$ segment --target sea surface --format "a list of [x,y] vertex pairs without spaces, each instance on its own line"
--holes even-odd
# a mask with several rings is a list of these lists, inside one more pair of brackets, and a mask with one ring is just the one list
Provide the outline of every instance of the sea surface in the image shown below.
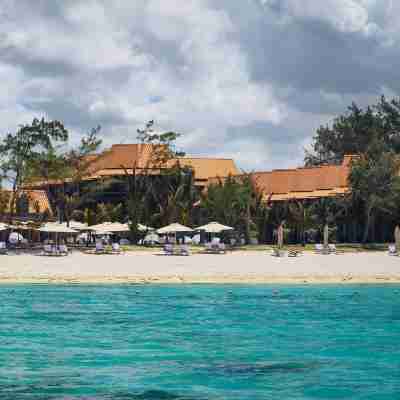
[[77,285],[15,285],[0,287],[0,400],[93,399],[187,400],[216,399],[366,399],[400,399],[400,285],[313,286],[219,285],[140,286],[136,285],[89,286]]

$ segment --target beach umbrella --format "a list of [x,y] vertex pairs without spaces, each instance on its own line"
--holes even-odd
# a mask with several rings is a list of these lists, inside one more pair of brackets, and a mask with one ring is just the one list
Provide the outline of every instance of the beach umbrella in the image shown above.
[[185,226],[178,223],[173,223],[169,225],[164,227],[157,230],[157,233],[162,234],[174,234],[175,236],[175,243],[177,238],[177,233],[182,232],[188,233],[189,232],[193,232],[193,229],[190,228]]
[[56,223],[46,223],[45,225],[38,229],[36,229],[40,232],[48,233],[51,234],[51,233],[55,234],[55,239],[57,245],[58,239],[58,234],[78,234],[78,232],[62,224]]
[[75,234],[79,233],[77,231],[62,224],[54,223],[48,223],[41,227],[42,228],[36,229],[40,232],[53,233],[68,233]]
[[116,222],[106,222],[99,224],[90,226],[89,228],[93,231],[100,234],[105,232],[118,233],[124,232],[128,232],[130,231],[129,226],[128,224],[124,224]]
[[179,232],[193,232],[193,229],[190,228],[182,225],[178,223],[173,223],[169,225],[161,228],[157,230],[157,233],[162,234],[175,234]]
[[72,220],[70,221],[69,222],[69,227],[66,221],[58,225],[62,225],[62,226],[71,228],[71,229],[79,231],[83,231],[90,230],[90,229],[88,226],[88,224],[77,221]]
[[324,248],[326,249],[328,248],[329,240],[329,228],[328,224],[326,224],[324,225],[323,236],[323,240]]
[[202,230],[208,233],[220,233],[224,231],[233,230],[234,230],[234,228],[227,226],[221,224],[217,222],[211,222],[207,224],[196,228],[196,230]]
[[280,250],[283,246],[284,236],[283,228],[283,224],[280,224],[278,228],[277,235],[277,241],[278,247]]
[[399,253],[400,251],[400,227],[397,225],[394,232],[395,242],[396,252]]

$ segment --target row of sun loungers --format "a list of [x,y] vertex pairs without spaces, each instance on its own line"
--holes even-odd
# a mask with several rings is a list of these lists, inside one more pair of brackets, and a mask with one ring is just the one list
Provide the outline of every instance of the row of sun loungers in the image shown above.
[[65,256],[69,254],[69,251],[66,245],[61,245],[57,246],[53,245],[44,245],[42,253],[39,255],[48,256]]

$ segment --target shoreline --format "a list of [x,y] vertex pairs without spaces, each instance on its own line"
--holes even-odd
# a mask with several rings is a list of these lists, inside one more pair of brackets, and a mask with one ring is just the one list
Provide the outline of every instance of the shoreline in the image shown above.
[[234,277],[220,278],[208,277],[210,278],[180,277],[152,277],[150,276],[145,278],[141,277],[114,277],[110,279],[106,277],[91,278],[53,277],[27,277],[21,278],[9,277],[11,278],[4,277],[0,278],[0,286],[23,284],[35,284],[39,285],[43,284],[64,285],[169,285],[256,285],[264,285],[277,284],[282,285],[286,284],[291,285],[320,285],[324,284],[329,285],[374,284],[400,284],[400,278],[396,277],[302,277],[295,277],[291,278],[285,277]]
[[265,252],[253,252],[247,251],[231,253],[224,255],[210,255],[194,254],[188,257],[170,256],[160,256],[159,254],[128,252],[122,255],[91,255],[75,252],[65,257],[42,257],[27,254],[0,256],[0,285],[13,284],[91,284],[95,285],[122,284],[244,284],[252,285],[263,284],[400,284],[400,257],[389,257],[386,253],[377,252],[328,255],[305,254],[295,258],[276,258]]

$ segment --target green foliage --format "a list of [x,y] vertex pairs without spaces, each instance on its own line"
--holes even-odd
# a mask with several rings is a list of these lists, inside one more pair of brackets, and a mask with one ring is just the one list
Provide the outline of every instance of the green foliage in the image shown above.
[[13,191],[10,208],[11,210],[10,217],[11,219],[19,191],[27,180],[31,171],[30,164],[39,159],[47,159],[46,154],[55,154],[58,144],[64,144],[68,138],[68,133],[63,124],[59,121],[47,121],[43,118],[40,120],[35,118],[31,124],[20,126],[16,133],[8,133],[0,144],[0,151],[1,157],[0,164],[1,176],[11,182]]
[[363,242],[367,241],[371,223],[378,212],[397,215],[397,204],[399,197],[399,175],[400,165],[399,158],[392,152],[386,151],[386,145],[381,141],[377,141],[371,145],[367,152],[356,161],[353,164],[349,179],[352,190],[352,196],[355,201],[361,201],[363,205],[365,216],[365,226]]
[[250,175],[245,175],[240,178],[230,176],[223,181],[221,180],[209,186],[201,201],[201,206],[208,221],[217,221],[221,223],[235,228],[236,232],[245,236],[247,242],[252,238],[257,237],[262,230],[268,215],[268,207],[262,200],[262,196],[257,187],[253,182]]
[[331,127],[327,126],[321,126],[314,137],[312,148],[310,152],[306,152],[305,161],[306,165],[317,165],[325,163],[340,163],[345,154],[362,154],[366,153],[371,145],[378,140],[382,142],[387,149],[400,154],[400,101],[396,99],[388,101],[383,95],[378,103],[363,109],[359,107],[354,103],[348,108],[348,112],[344,115],[335,118]]
[[[145,167],[134,164],[130,170],[123,167],[125,171],[127,187],[127,195],[126,206],[129,216],[132,241],[136,243],[140,235],[137,224],[142,223],[150,225],[155,224],[163,225],[172,222],[190,223],[191,214],[196,195],[194,185],[193,171],[187,168],[182,168],[178,163],[168,163],[172,160],[185,154],[175,150],[175,142],[181,135],[174,132],[154,133],[154,121],[149,121],[143,130],[138,130],[138,140],[143,144],[151,144],[151,152],[148,163]],[[159,168],[158,174],[153,172]]]
[[169,160],[179,157],[183,157],[185,153],[175,149],[176,140],[182,135],[172,131],[161,133],[156,133],[154,130],[154,120],[147,122],[143,130],[137,129],[137,138],[141,144],[151,144],[153,147],[151,156],[149,161],[151,168],[157,167],[164,168]]

